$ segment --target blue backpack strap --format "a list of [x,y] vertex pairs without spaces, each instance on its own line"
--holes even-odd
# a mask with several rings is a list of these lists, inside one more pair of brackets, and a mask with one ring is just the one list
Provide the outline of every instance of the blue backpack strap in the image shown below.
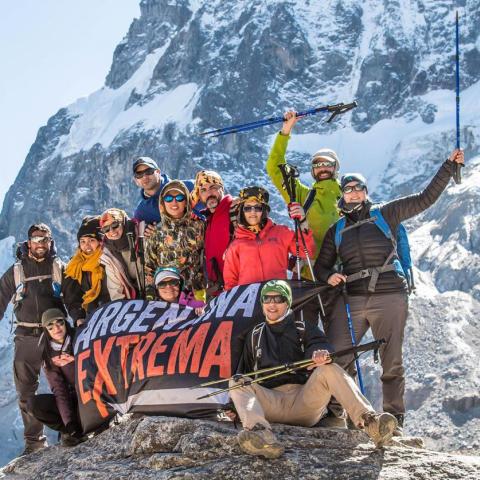
[[337,253],[338,255],[338,253],[342,238],[342,233],[345,227],[346,223],[346,217],[342,217],[336,222],[335,227],[335,244]]
[[390,227],[383,216],[381,212],[380,208],[374,207],[376,208],[371,208],[370,213],[371,218],[376,217],[374,221],[375,225],[382,231],[382,233],[396,245],[397,241],[393,236]]

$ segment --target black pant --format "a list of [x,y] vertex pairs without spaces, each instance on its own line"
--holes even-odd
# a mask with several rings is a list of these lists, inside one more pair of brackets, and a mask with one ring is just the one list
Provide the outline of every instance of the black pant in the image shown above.
[[38,394],[31,398],[28,404],[31,413],[35,418],[35,419],[53,430],[66,433],[66,428],[63,422],[55,400],[55,396],[52,394]]
[[15,348],[14,353],[14,379],[18,398],[18,402],[24,426],[24,436],[26,445],[42,444],[46,441],[43,435],[43,425],[35,417],[30,414],[27,404],[35,395],[39,384],[39,378],[42,361],[41,348],[38,346],[39,336],[19,335],[17,334],[14,339]]

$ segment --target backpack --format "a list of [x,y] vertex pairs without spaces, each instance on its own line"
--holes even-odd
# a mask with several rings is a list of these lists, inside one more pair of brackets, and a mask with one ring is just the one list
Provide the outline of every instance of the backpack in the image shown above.
[[[403,225],[399,223],[396,236],[393,236],[389,226],[382,214],[380,208],[375,207],[370,209],[370,218],[358,222],[346,228],[346,218],[342,217],[336,222],[335,231],[335,245],[338,254],[343,232],[347,230],[355,228],[365,223],[369,223],[373,222],[392,243],[393,249],[382,267],[375,267],[376,273],[372,272],[368,274],[364,271],[349,276],[351,282],[360,278],[372,277],[369,287],[369,291],[374,291],[376,280],[378,277],[378,273],[395,270],[406,279],[409,293],[411,293],[415,288],[410,248],[407,231]],[[388,264],[393,257],[393,263]]]
[[[253,370],[256,371],[258,368],[258,362],[262,355],[262,350],[260,347],[260,343],[265,327],[265,322],[256,325],[252,331],[252,351],[254,354],[254,366]],[[304,352],[305,350],[305,323],[303,319],[295,320],[295,325],[301,350]]]

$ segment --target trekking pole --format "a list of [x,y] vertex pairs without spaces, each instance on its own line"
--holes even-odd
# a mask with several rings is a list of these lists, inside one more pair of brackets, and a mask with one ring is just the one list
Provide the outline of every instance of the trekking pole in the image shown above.
[[[356,341],[355,334],[352,321],[350,307],[346,291],[346,285],[345,283],[342,289],[342,293],[346,310],[348,326],[351,338],[352,346],[355,347],[356,345]],[[362,394],[365,395],[365,391],[360,366],[358,355],[359,354],[355,353],[354,354],[355,365],[357,370],[357,375],[359,387]]]
[[[455,38],[456,44],[456,76],[455,74],[456,82],[456,148],[460,150],[460,65],[459,42],[459,20],[458,9],[456,12],[456,34]],[[461,172],[462,164],[456,163],[455,166],[454,180],[456,184],[461,184]]]
[[143,298],[142,284],[140,280],[140,274],[137,262],[137,257],[135,249],[134,236],[133,232],[128,232],[127,235],[126,233],[130,251],[130,261],[134,263],[135,267],[136,277],[137,281],[137,285],[139,289],[139,293],[141,298]]
[[145,264],[145,248],[144,239],[145,225],[145,221],[141,221],[138,225],[138,258],[140,259],[141,273],[142,287],[142,291],[145,295],[146,291],[146,287]]
[[[254,384],[308,367],[316,364],[312,359],[307,359],[289,364],[259,370],[239,375],[235,375],[229,378],[216,381],[204,383],[192,388],[199,388],[233,380],[237,381],[245,379],[243,383],[215,391],[197,398],[197,400],[211,397],[223,393]],[[334,352],[330,353],[330,358],[333,362],[335,358],[353,353],[358,356],[358,352],[364,352],[372,350],[377,351],[381,344],[385,343],[385,339],[380,339],[361,345],[342,350],[338,352]],[[261,373],[269,373],[259,378],[251,379],[246,379],[251,375],[258,375]]]
[[[237,133],[251,130],[276,123],[281,123],[285,121],[284,116],[274,116],[263,119],[243,124],[234,125],[230,126],[202,132],[199,134],[202,136],[216,137],[233,133]],[[347,104],[341,103],[333,105],[329,105],[315,108],[300,112],[295,115],[298,117],[302,117],[314,115],[321,112],[327,112],[332,114],[327,121],[328,124],[337,116],[351,110],[357,106],[357,101],[352,102]]]

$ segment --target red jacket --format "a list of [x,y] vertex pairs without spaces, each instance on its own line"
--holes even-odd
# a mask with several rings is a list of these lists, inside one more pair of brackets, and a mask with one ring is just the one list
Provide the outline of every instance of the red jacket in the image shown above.
[[224,268],[224,254],[230,242],[231,236],[230,208],[233,199],[230,195],[226,195],[221,201],[213,214],[207,214],[207,220],[205,234],[205,253],[207,274],[209,283],[221,282]]
[[[224,280],[225,290],[229,290],[235,286],[276,279],[287,279],[288,254],[296,255],[295,232],[286,226],[274,224],[269,218],[264,228],[257,234],[240,225],[235,230],[235,240],[231,243],[226,252],[224,270]],[[310,257],[314,249],[314,243],[312,231],[308,230],[304,235]],[[300,257],[305,258],[300,239]]]

